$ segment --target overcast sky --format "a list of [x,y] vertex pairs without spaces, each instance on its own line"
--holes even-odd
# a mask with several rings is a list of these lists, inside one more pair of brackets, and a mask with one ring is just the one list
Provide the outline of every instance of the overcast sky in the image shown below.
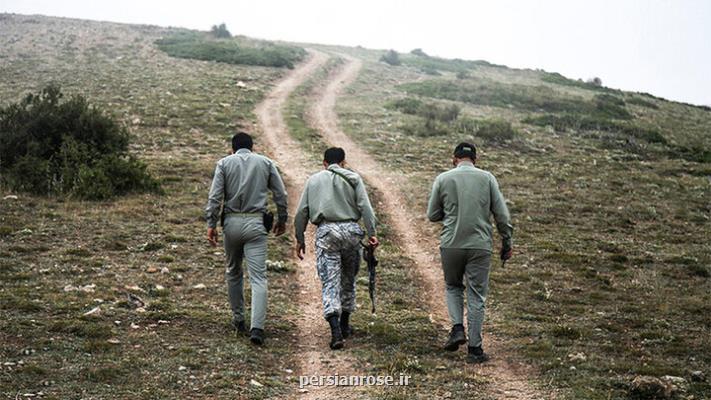
[[405,0],[250,0],[153,1],[145,0],[99,1],[95,0],[0,0],[0,11],[194,28],[206,30],[213,24],[225,22],[232,33],[269,39],[332,44],[353,45],[406,52],[419,47],[429,54],[453,58],[480,59],[519,68],[540,68],[575,78],[600,77],[606,86],[650,93],[671,99],[711,106],[711,0],[543,0],[539,1]]

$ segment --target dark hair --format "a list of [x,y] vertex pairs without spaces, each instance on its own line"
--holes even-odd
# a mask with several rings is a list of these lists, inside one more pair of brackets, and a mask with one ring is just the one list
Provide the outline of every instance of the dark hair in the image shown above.
[[244,132],[239,132],[232,137],[232,148],[235,152],[240,149],[245,148],[251,150],[253,146],[253,142],[252,137],[248,134]]
[[328,164],[337,164],[343,162],[345,159],[345,151],[341,148],[337,147],[333,147],[326,150],[324,154],[324,161]]
[[476,147],[470,143],[462,142],[455,147],[454,152],[454,156],[458,158],[469,158],[473,161],[477,160],[476,159]]

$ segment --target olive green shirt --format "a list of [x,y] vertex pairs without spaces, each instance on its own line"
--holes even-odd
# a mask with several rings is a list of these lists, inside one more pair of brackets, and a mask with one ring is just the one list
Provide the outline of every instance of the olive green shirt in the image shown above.
[[350,170],[342,168],[337,164],[332,164],[325,170],[311,176],[307,181],[298,206],[294,222],[296,239],[300,243],[304,243],[304,232],[309,221],[316,225],[326,222],[355,221],[356,222],[362,218],[367,232],[369,236],[376,236],[376,218],[362,179],[358,174]]
[[239,149],[236,153],[222,159],[217,162],[205,212],[208,227],[215,228],[220,218],[220,207],[224,200],[223,213],[260,213],[266,211],[267,207],[268,191],[272,192],[274,201],[277,207],[278,219],[279,223],[285,223],[287,219],[287,194],[281,177],[274,162],[268,158],[245,149]]
[[472,162],[460,162],[457,167],[441,174],[435,179],[429,201],[427,214],[431,222],[443,221],[440,247],[445,248],[480,249],[492,251],[492,226],[490,219],[492,213],[496,222],[497,230],[505,243],[511,245],[513,230],[508,209],[495,177],[489,172],[475,167]]

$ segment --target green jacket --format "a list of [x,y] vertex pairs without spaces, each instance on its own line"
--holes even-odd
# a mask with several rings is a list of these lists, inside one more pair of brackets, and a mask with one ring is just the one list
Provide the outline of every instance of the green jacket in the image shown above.
[[285,223],[287,219],[287,194],[281,177],[273,161],[268,158],[245,149],[239,149],[236,153],[222,159],[217,162],[205,212],[208,227],[215,228],[220,218],[220,207],[223,203],[224,213],[261,213],[267,209],[268,192],[272,191],[272,197],[277,206],[278,218],[279,222]]
[[332,164],[325,170],[311,176],[306,183],[296,213],[294,222],[296,239],[300,243],[304,243],[304,232],[309,221],[316,225],[326,222],[357,221],[362,217],[368,236],[376,236],[376,219],[363,182],[360,176],[355,172],[342,168],[336,164]]
[[490,221],[491,214],[493,214],[499,234],[504,242],[511,245],[513,230],[508,209],[495,177],[490,173],[475,167],[472,162],[461,162],[457,167],[441,174],[435,179],[429,201],[427,214],[430,221],[434,222],[442,221],[441,248],[482,249],[492,251],[492,225]]

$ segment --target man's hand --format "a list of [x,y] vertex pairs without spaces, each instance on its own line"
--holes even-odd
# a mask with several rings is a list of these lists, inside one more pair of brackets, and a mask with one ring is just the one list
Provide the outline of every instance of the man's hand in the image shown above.
[[294,250],[295,253],[300,260],[302,260],[304,259],[305,251],[305,244],[303,243],[296,243]]
[[368,244],[374,249],[378,247],[379,245],[379,241],[377,237],[375,236],[371,236],[368,240]]
[[212,247],[216,247],[217,245],[218,234],[216,228],[209,228],[208,227],[207,238]]
[[503,245],[501,250],[500,257],[502,261],[505,261],[511,258],[512,256],[512,248],[511,246]]
[[279,236],[285,233],[286,229],[286,224],[284,223],[276,223],[272,231],[275,235],[275,236]]

